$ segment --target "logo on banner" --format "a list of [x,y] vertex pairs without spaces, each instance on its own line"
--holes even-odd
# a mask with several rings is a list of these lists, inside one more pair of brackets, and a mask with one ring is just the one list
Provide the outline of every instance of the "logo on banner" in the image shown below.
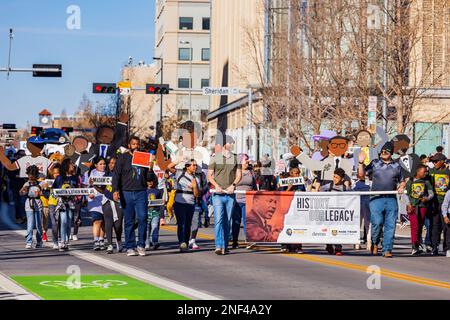
[[291,230],[290,228],[286,230],[286,234],[289,236],[292,236],[292,232],[293,234],[292,229]]
[[337,236],[338,232],[337,230],[332,230],[332,234],[333,236]]

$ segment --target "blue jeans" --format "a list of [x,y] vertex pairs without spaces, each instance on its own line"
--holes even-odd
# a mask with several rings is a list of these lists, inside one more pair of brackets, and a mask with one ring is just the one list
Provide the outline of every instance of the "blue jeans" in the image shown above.
[[160,219],[160,216],[155,216],[153,217],[148,219],[147,232],[147,236],[146,245],[150,245],[150,243],[155,244],[159,242]]
[[214,221],[215,239],[215,243],[216,249],[228,249],[228,241],[230,234],[232,219],[233,210],[236,202],[235,195],[214,194],[212,197],[212,201],[214,210]]
[[236,242],[239,238],[239,234],[240,230],[241,222],[242,221],[244,229],[244,236],[246,239],[246,204],[244,203],[240,203],[236,202],[236,203],[233,214],[232,225],[232,240]]
[[146,236],[147,230],[147,221],[148,199],[146,190],[141,191],[123,191],[124,201],[124,209],[125,231],[125,249],[136,249],[136,236],[134,227],[136,219],[138,223],[138,239],[137,246],[143,248],[145,247]]
[[430,227],[431,229],[430,221],[430,217],[429,219],[428,213],[424,221],[424,225],[426,229],[425,244],[427,246],[432,246],[431,236],[431,232]]
[[33,230],[35,227],[37,231],[36,234],[36,239],[37,243],[41,243],[42,241],[42,223],[41,216],[42,212],[38,209],[37,209],[33,211],[26,211],[27,221],[27,226],[26,243],[31,245],[32,241],[33,234]]
[[174,212],[176,216],[177,222],[177,233],[179,244],[185,243],[188,244],[191,234],[191,229],[193,217],[195,209],[195,204],[187,204],[175,202],[174,205]]
[[60,234],[61,242],[65,244],[68,244],[70,235],[71,233],[71,226],[73,215],[73,210],[72,210],[67,207],[66,209],[60,210],[59,214],[60,224]]
[[396,197],[378,197],[370,201],[371,223],[372,228],[371,239],[373,245],[379,245],[381,233],[384,225],[384,232],[382,248],[382,253],[392,252],[394,239],[395,235],[396,226],[396,222],[398,214],[398,205]]

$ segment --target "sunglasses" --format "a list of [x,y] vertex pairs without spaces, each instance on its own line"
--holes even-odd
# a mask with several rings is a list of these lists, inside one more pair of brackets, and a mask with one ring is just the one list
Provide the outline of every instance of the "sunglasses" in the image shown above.
[[338,148],[336,147],[343,148],[344,148],[348,145],[345,143],[332,143],[329,145],[333,148]]

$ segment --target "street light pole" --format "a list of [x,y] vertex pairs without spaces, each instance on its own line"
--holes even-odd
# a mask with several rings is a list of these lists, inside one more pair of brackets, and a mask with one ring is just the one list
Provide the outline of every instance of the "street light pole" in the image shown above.
[[192,65],[193,55],[192,42],[189,42],[190,46],[190,80],[189,97],[189,120],[192,120]]
[[185,45],[189,44],[190,52],[190,62],[189,89],[189,120],[192,120],[192,66],[193,54],[192,42],[190,41],[181,41],[178,43]]
[[[161,57],[158,58],[154,57],[154,60],[158,60],[161,61],[161,66],[160,70],[161,74],[161,79],[160,84],[162,85],[164,80],[163,79],[164,59]],[[162,117],[163,109],[163,96],[161,93],[160,98],[160,119],[159,119],[162,124],[162,120],[163,116]]]

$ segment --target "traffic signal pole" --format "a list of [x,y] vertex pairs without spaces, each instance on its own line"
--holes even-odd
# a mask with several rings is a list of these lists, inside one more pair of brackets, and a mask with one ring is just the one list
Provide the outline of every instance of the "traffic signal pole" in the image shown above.
[[8,65],[4,68],[0,68],[0,72],[7,72],[7,79],[9,79],[10,73],[15,72],[23,72],[28,73],[26,72],[33,73],[33,77],[62,77],[62,69],[61,65],[46,65],[42,64],[38,66],[31,68],[11,68],[12,45],[12,41],[14,37],[13,33],[13,29],[9,29],[9,48]]

